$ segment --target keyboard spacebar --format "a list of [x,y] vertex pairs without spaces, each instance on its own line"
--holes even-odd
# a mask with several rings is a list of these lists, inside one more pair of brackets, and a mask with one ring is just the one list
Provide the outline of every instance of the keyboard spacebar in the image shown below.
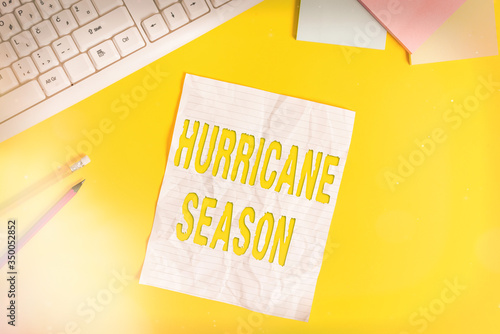
[[45,99],[45,95],[39,84],[35,81],[31,81],[24,85],[19,87],[5,95],[0,97],[0,123],[12,117],[28,108]]

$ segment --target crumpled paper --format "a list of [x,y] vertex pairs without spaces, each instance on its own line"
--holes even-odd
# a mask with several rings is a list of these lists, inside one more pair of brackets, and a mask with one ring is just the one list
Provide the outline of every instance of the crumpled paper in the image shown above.
[[317,103],[191,75],[186,75],[165,173],[157,205],[154,222],[140,279],[140,283],[244,307],[253,311],[303,321],[308,320],[328,234],[351,139],[355,112]]

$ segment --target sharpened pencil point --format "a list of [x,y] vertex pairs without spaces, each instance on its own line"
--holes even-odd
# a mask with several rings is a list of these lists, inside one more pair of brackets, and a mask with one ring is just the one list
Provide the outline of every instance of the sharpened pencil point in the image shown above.
[[73,185],[72,189],[75,193],[78,192],[85,180],[85,179],[83,180],[74,186]]

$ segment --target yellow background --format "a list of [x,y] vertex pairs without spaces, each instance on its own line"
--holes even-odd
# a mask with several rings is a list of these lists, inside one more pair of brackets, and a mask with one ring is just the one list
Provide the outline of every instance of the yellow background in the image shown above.
[[[295,41],[298,0],[268,0],[149,66],[169,74],[125,118],[113,112],[112,104],[123,95],[136,91],[149,72],[143,69],[36,126],[0,144],[0,203],[52,173],[54,167],[75,158],[73,151],[89,154],[92,163],[2,215],[2,245],[5,245],[6,217],[18,218],[20,234],[77,181],[87,179],[77,196],[18,254],[18,325],[14,330],[6,327],[5,306],[6,299],[5,267],[1,272],[1,328],[16,333],[224,333],[457,334],[498,334],[500,330],[500,203],[499,86],[467,117],[461,117],[461,124],[444,121],[450,107],[473,101],[477,90],[487,92],[478,77],[489,78],[500,83],[499,56],[410,67],[404,49],[389,36],[385,51]],[[243,308],[137,284],[151,228],[185,72],[345,108],[356,111],[354,133],[309,321],[302,322],[261,315]],[[388,172],[397,173],[402,161],[425,156],[392,188],[386,178]],[[442,129],[444,139],[422,148],[416,142],[430,137],[435,129]],[[93,316],[90,312],[92,300],[98,300]],[[495,0],[496,18],[500,17],[500,4]]]

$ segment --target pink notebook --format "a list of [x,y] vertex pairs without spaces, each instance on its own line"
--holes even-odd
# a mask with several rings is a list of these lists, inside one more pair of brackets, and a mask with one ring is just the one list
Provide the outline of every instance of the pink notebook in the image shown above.
[[499,55],[496,31],[494,4],[494,0],[467,0],[443,25],[410,56],[412,65],[480,57]]
[[413,53],[421,45],[452,15],[466,0],[358,0],[402,45],[408,52]]

